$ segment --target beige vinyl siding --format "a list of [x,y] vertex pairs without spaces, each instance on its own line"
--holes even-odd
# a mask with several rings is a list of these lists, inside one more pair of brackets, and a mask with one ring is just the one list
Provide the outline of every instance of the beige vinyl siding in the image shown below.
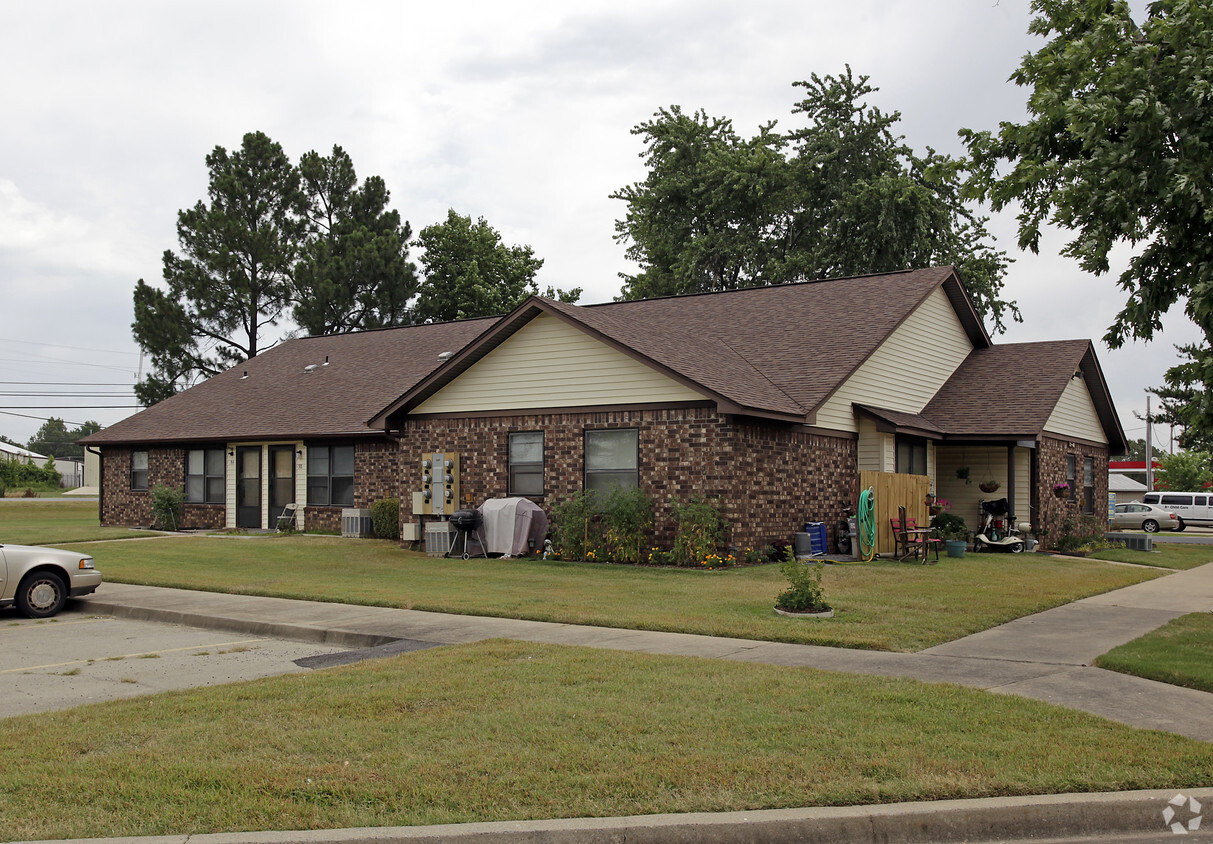
[[1106,444],[1107,439],[1085,381],[1081,379],[1071,379],[1044,427],[1045,431],[1056,434]]
[[236,528],[236,460],[234,446],[228,444],[226,457],[225,524],[227,528],[232,529]]
[[858,453],[858,471],[894,472],[895,463],[895,443],[893,434],[877,431],[875,422],[870,419],[862,419],[859,426]]
[[1016,447],[1014,451],[1015,495],[1012,501],[1012,512],[1024,523],[1031,524],[1031,512],[1030,508],[1031,496],[1031,450],[1027,448]]
[[568,407],[666,402],[701,401],[706,397],[552,316],[542,313],[415,409],[413,413],[449,413],[555,407]]
[[[818,411],[815,424],[820,427],[850,431],[857,430],[852,404],[857,403],[918,414],[972,350],[972,345],[945,293],[941,288],[933,292]],[[862,321],[863,313],[856,313],[856,321]]]
[[[937,461],[937,471],[934,487],[940,497],[949,501],[951,513],[963,518],[968,528],[974,531],[980,524],[979,500],[1008,497],[1007,450],[1006,446],[945,446],[936,449]],[[1001,486],[995,493],[983,493],[979,488],[979,484],[990,479],[999,481]],[[1025,485],[1019,490],[1023,513],[1027,514],[1028,490],[1026,481],[1016,481]],[[957,470],[968,466],[970,473],[969,484],[957,477]],[[1012,502],[1012,511],[1018,513],[1016,502]]]
[[[295,466],[295,479],[296,525],[299,530],[304,529],[304,505],[306,501],[307,478],[306,473],[306,446],[301,442],[274,441],[261,443],[250,442],[230,443],[225,447],[229,453],[226,458],[226,510],[225,521],[228,528],[236,528],[236,449],[242,447],[261,447],[261,525],[263,529],[277,527],[269,523],[269,493],[270,477],[268,449],[270,445],[290,445],[297,451],[294,456]],[[301,457],[299,451],[303,452]]]

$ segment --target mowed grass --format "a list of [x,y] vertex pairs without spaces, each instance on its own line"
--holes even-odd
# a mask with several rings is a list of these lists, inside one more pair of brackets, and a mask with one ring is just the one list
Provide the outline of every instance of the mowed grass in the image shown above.
[[0,720],[0,816],[8,839],[188,834],[279,829],[338,828],[855,804],[1000,795],[1198,786],[1213,781],[1213,756],[1203,742],[1133,728],[1035,701],[913,681],[497,640],[425,651],[338,669],[84,707],[65,712]]
[[1154,551],[1146,552],[1134,551],[1123,548],[1102,550],[1093,552],[1092,556],[1102,559],[1151,566],[1179,569],[1190,569],[1213,561],[1213,545],[1204,545],[1187,543],[1161,542],[1156,540],[1153,544]]
[[1163,627],[1116,648],[1096,659],[1094,664],[1098,667],[1213,693],[1213,613],[1200,612],[1185,615],[1173,620]]
[[499,560],[430,558],[384,541],[298,536],[245,538],[198,537],[75,546],[94,555],[107,581],[549,621],[909,652],[948,641],[1036,612],[1160,575],[1155,570],[1045,555],[967,555],[962,559],[942,558],[936,566],[889,562],[825,567],[825,593],[838,615],[827,622],[785,618],[773,613],[774,600],[787,584],[775,565],[712,571],[685,570],[524,559]]
[[135,531],[127,528],[103,527],[99,523],[97,502],[53,499],[14,499],[0,504],[0,543],[32,545],[50,545],[60,543],[122,538],[149,535],[147,531]]

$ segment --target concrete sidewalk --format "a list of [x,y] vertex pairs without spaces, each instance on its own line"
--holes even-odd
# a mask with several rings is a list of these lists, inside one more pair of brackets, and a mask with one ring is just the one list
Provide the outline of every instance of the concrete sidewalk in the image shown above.
[[1090,667],[1090,662],[1097,656],[1188,612],[1213,611],[1213,563],[1059,607],[918,653],[904,654],[692,635],[243,596],[108,583],[83,601],[93,611],[137,618],[361,648],[405,640],[415,643],[456,644],[496,638],[815,668],[952,683],[1033,698],[1089,712],[1134,726],[1163,730],[1213,743],[1213,695]]

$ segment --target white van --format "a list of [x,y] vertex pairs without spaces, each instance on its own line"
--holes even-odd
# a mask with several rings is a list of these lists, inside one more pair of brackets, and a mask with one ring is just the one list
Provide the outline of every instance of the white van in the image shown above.
[[1143,503],[1153,504],[1177,515],[1187,524],[1213,526],[1213,492],[1166,492],[1147,492],[1142,499]]

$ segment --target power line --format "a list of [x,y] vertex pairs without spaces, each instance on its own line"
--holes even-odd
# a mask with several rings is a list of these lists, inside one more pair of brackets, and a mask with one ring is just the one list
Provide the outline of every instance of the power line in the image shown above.
[[100,349],[42,342],[43,341],[21,340],[4,338],[0,338],[0,342],[17,343],[24,345],[66,349],[101,353],[137,356],[140,353],[129,351],[121,351],[109,349]]
[[136,408],[141,408],[144,406],[137,404],[135,405],[83,405],[61,406],[32,405],[28,406],[6,406],[6,410],[25,410],[34,409],[51,410],[74,409],[113,409]]
[[18,381],[0,381],[0,385],[39,386],[93,386],[97,387],[108,386],[129,386],[128,382],[40,382]]
[[129,367],[78,362],[51,358],[44,358],[41,360],[35,360],[28,358],[0,358],[0,360],[28,365],[55,365],[67,367],[83,367],[102,368],[125,372],[129,372]]
[[[58,417],[45,417],[9,412],[4,410],[0,410],[0,415],[12,416],[40,421],[48,421],[52,418]],[[83,426],[85,423],[62,420],[65,425],[71,425],[78,428]]]

